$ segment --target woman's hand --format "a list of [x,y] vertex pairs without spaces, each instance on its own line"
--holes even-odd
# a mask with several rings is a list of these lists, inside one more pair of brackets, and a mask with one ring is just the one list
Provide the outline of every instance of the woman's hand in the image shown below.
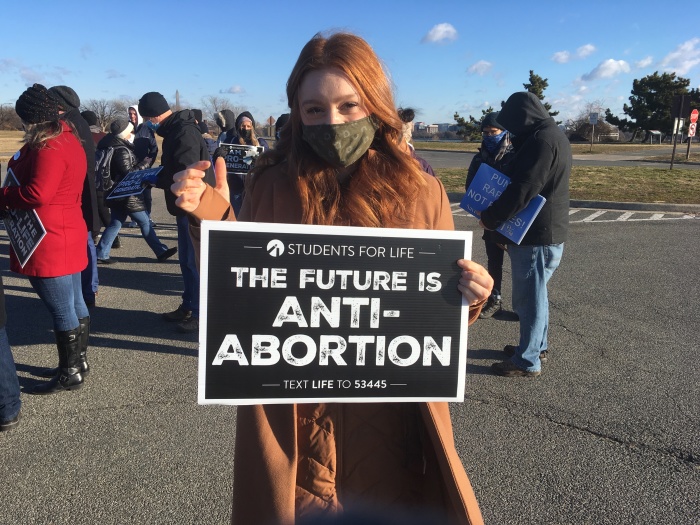
[[177,198],[175,204],[188,213],[192,212],[199,206],[201,197],[205,190],[207,185],[204,181],[205,171],[211,164],[209,161],[199,161],[190,165],[184,170],[176,173],[173,177],[173,183],[170,188],[173,193]]
[[469,305],[471,306],[487,300],[493,287],[493,279],[484,267],[472,261],[464,259],[461,259],[456,262],[462,270],[458,286],[458,289],[466,299]]

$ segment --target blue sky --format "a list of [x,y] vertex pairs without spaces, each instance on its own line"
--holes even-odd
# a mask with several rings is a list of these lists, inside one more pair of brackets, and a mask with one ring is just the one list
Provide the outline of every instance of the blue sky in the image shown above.
[[3,7],[4,38],[0,51],[0,104],[12,104],[27,86],[37,82],[50,86],[62,84],[72,86],[83,100],[126,97],[134,101],[147,91],[159,91],[173,102],[178,89],[183,104],[201,108],[203,96],[224,96],[235,106],[250,110],[259,122],[286,112],[285,83],[301,48],[317,31],[348,30],[365,38],[380,56],[392,77],[397,104],[417,108],[417,120],[433,123],[454,122],[453,114],[481,116],[481,110],[491,105],[495,108],[513,92],[522,90],[531,70],[550,81],[545,96],[562,121],[579,115],[595,102],[622,116],[622,106],[630,95],[633,80],[660,71],[671,71],[691,81],[690,87],[700,88],[700,33],[687,5],[671,8],[662,2],[617,0],[575,2],[567,0],[545,0],[535,3],[508,0],[494,1],[328,1],[205,2],[184,0],[164,1],[14,2]]

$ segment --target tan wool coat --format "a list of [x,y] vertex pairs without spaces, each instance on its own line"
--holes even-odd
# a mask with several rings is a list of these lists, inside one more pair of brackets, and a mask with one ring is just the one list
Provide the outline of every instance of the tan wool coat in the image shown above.
[[[315,514],[333,515],[344,511],[353,512],[393,511],[413,515],[427,512],[436,523],[479,525],[483,521],[472,487],[455,448],[448,404],[441,402],[422,403],[325,403],[243,406],[237,408],[232,525],[290,525]],[[286,174],[284,163],[254,175],[259,178],[244,202],[239,219],[247,221],[300,224],[302,219],[302,210],[296,190]],[[426,175],[427,187],[420,199],[406,207],[410,220],[398,221],[390,227],[453,230],[454,226],[450,205],[439,179]],[[211,187],[207,187],[198,208],[191,215],[191,233],[197,247],[199,243],[199,220],[236,220],[228,203]],[[480,310],[479,306],[470,308],[470,323],[476,319]]]

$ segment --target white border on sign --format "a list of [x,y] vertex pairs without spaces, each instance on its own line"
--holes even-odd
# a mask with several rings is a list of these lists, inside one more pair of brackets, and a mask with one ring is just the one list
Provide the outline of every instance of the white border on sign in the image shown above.
[[[322,235],[419,238],[454,240],[464,241],[464,251],[463,258],[471,260],[471,252],[473,232],[469,231],[412,229],[306,225],[277,223],[268,223],[204,220],[201,225],[200,278],[200,305],[198,379],[198,403],[202,405],[247,405],[270,404],[323,403],[415,402],[425,402],[429,399],[404,397],[358,398],[308,398],[260,399],[230,400],[225,399],[205,400],[206,344],[208,272],[209,264],[209,235],[211,231],[236,231],[270,233],[293,233]],[[462,295],[462,309],[460,323],[460,344],[458,350],[458,370],[457,391],[454,397],[431,397],[428,401],[460,402],[464,401],[468,332],[469,306]]]

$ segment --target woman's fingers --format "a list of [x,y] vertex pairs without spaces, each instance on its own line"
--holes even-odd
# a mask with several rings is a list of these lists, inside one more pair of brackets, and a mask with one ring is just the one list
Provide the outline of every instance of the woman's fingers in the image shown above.
[[458,289],[467,300],[470,305],[476,304],[486,300],[489,296],[493,287],[493,280],[484,267],[475,262],[464,259],[457,260],[457,263],[462,270],[458,286]]

